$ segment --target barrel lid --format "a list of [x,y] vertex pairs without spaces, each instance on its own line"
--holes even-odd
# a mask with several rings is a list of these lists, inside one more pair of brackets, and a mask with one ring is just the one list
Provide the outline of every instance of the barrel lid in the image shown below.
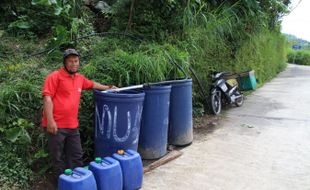
[[102,161],[103,160],[99,157],[96,157],[95,160],[96,163],[101,163]]
[[74,172],[70,169],[66,169],[64,172],[65,175],[70,175]]
[[142,102],[145,96],[145,94],[144,92],[136,91],[124,91],[117,93],[102,93],[102,92],[98,90],[94,90],[95,97],[108,98],[116,99],[119,103],[119,101],[124,102],[131,102],[131,100],[136,100],[136,99],[140,100],[141,98]]
[[124,154],[124,150],[119,150],[118,149],[117,154],[122,155]]

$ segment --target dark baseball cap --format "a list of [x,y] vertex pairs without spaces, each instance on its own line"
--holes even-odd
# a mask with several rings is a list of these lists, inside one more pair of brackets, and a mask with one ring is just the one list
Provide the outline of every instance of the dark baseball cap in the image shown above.
[[71,48],[67,49],[64,51],[63,57],[64,59],[70,55],[75,55],[79,57],[80,57],[80,55],[75,49]]

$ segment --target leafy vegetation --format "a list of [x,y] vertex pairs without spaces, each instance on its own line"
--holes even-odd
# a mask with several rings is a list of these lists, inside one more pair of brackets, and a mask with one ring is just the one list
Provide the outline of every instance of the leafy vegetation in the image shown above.
[[288,56],[288,62],[291,63],[302,65],[310,65],[310,50],[289,50],[288,53],[287,58]]
[[[295,36],[286,34],[285,36],[286,36],[288,42],[287,45],[287,52],[288,50],[287,57],[289,63],[290,63],[302,65],[310,65],[310,42],[306,41],[307,40],[300,39]],[[301,49],[299,50],[295,50],[294,51],[293,46],[296,45],[300,46]]]
[[[91,1],[83,0],[30,0],[20,1],[5,0],[0,2],[0,140],[0,149],[3,153],[0,157],[1,164],[0,171],[0,189],[13,188],[29,189],[41,174],[45,174],[49,170],[47,149],[43,130],[39,127],[42,113],[41,90],[44,79],[48,73],[60,67],[62,63],[62,50],[68,47],[76,47],[81,53],[81,73],[91,79],[101,83],[122,86],[167,80],[185,77],[184,73],[175,66],[181,65],[190,77],[190,67],[195,70],[205,90],[209,88],[209,75],[212,71],[221,70],[236,72],[255,70],[259,83],[262,84],[272,78],[286,66],[286,40],[280,33],[280,23],[279,18],[286,12],[289,1],[283,0],[254,1],[250,0],[233,0],[229,1],[217,0],[208,1],[204,0],[154,0],[146,1],[124,0]],[[85,161],[91,160],[93,153],[93,101],[92,92],[85,92],[82,97],[81,106],[79,116],[83,148],[85,152]],[[194,113],[203,114],[207,107],[195,80],[194,85]]]
[[39,163],[45,163],[42,159],[47,157],[47,154],[44,149],[46,142],[44,135],[38,126],[39,126],[41,114],[40,112],[41,108],[41,83],[44,77],[49,72],[37,65],[38,59],[31,59],[15,58],[2,62],[0,82],[0,132],[1,144],[0,148],[3,153],[0,158],[2,165],[0,172],[1,179],[0,184],[4,186],[9,186],[13,184],[19,187],[27,187],[29,182],[35,179],[32,169],[38,172],[45,172],[47,167]]

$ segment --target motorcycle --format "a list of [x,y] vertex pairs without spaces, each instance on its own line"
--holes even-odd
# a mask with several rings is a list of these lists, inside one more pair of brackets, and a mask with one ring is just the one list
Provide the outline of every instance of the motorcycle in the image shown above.
[[220,114],[222,107],[223,104],[234,104],[238,107],[242,106],[242,105],[244,101],[244,97],[243,93],[239,90],[238,85],[232,85],[227,82],[227,76],[231,76],[228,73],[224,72],[216,72],[211,75],[212,81],[212,85],[210,91],[210,99],[211,109],[212,113],[216,115]]

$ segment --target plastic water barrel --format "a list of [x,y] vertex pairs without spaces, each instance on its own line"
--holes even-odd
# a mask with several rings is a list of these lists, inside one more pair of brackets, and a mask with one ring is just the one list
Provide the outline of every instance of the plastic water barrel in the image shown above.
[[95,179],[93,174],[91,171],[81,167],[78,167],[73,170],[73,171],[70,169],[66,169],[64,174],[62,174],[59,176],[58,185],[58,190],[97,190],[97,187]]
[[192,110],[192,79],[185,79],[183,80],[177,80],[171,83],[172,86],[170,100],[170,114],[168,140],[169,138],[169,144],[180,146],[189,145],[193,140],[193,133]]
[[142,161],[140,155],[136,152],[132,150],[128,150],[124,151],[120,149],[117,153],[113,154],[113,158],[114,158],[119,161],[122,169],[123,177],[123,190],[134,190],[139,189],[142,187],[143,175],[143,168]]
[[107,157],[103,158],[97,157],[94,161],[90,163],[89,168],[93,173],[95,177],[97,184],[97,186],[98,190],[122,190],[123,186],[123,179],[121,167],[118,161],[110,157]]
[[239,84],[240,82],[239,86],[240,90],[255,90],[257,85],[257,83],[254,70],[250,70],[252,71],[244,72],[237,75],[239,75],[238,80],[239,78]]
[[169,112],[170,99],[171,85],[156,86],[155,85],[144,87],[145,96],[144,107],[142,117],[142,122],[140,131],[139,144],[138,151],[143,159],[154,159],[159,158],[165,155],[167,151],[168,132]]
[[115,93],[108,93],[95,90],[94,92],[95,100],[95,157],[103,157],[110,156],[118,150],[121,149],[128,149],[137,150],[138,146],[139,136],[141,121],[141,117],[143,108],[143,104],[145,93],[143,92],[136,92],[132,91]]

